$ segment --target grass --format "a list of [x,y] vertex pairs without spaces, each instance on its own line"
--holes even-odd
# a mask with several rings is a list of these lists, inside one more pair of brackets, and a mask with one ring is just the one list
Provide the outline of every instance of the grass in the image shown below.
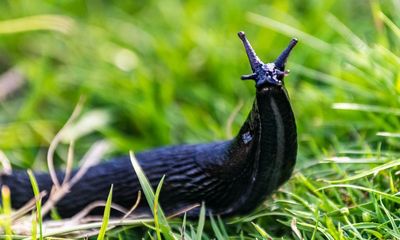
[[161,232],[163,233],[164,239],[170,240],[175,238],[172,232],[168,222],[163,211],[162,211],[161,207],[158,202],[158,200],[164,178],[161,179],[155,194],[148,180],[140,166],[134,155],[132,151],[130,153],[130,158],[134,169],[137,175],[141,185],[143,191],[149,206],[153,211],[154,220],[155,228],[157,239],[161,239]]
[[1,190],[2,200],[2,206],[1,211],[2,209],[2,214],[1,223],[2,229],[5,235],[5,239],[11,239],[12,234],[11,217],[10,218],[11,212],[11,206],[10,193],[10,189],[6,186],[2,186]]
[[35,216],[33,220],[32,227],[32,239],[36,239],[37,228],[37,224],[39,224],[39,240],[43,240],[43,229],[42,220],[43,222],[42,213],[42,206],[40,194],[38,184],[36,180],[32,171],[28,170],[28,173],[31,184],[33,189],[36,205],[36,211]]
[[98,235],[97,240],[101,240],[105,239],[106,232],[107,230],[108,222],[110,218],[111,207],[112,201],[112,197],[113,185],[111,185],[110,191],[108,196],[106,204],[104,209],[104,213],[102,221],[102,224]]
[[[164,219],[157,210],[159,229],[150,218],[141,222],[128,219],[122,222],[110,219],[107,226],[124,225],[106,232],[109,239],[157,238],[157,230],[161,235],[189,239],[264,239],[400,239],[399,151],[400,35],[400,7],[396,0],[344,1],[284,1],[272,0],[267,3],[241,0],[229,3],[190,1],[149,1],[145,2],[119,1],[113,4],[92,0],[88,1],[44,1],[33,3],[29,1],[4,1],[0,3],[2,14],[0,23],[0,157],[6,156],[15,168],[46,170],[46,152],[55,135],[68,119],[76,103],[82,94],[86,98],[82,113],[65,136],[60,138],[54,156],[55,165],[64,169],[72,153],[79,159],[98,139],[106,139],[115,146],[108,156],[127,153],[131,149],[139,151],[160,145],[205,142],[226,138],[237,131],[246,117],[254,96],[254,85],[239,80],[239,75],[249,73],[249,66],[236,32],[243,29],[262,59],[271,60],[284,48],[291,37],[299,37],[299,44],[287,62],[291,72],[286,82],[297,120],[300,148],[296,169],[290,181],[286,184],[252,214],[231,219],[207,218],[202,214],[198,222],[179,219]],[[44,233],[43,237],[62,236],[75,230],[100,229],[101,223],[88,223]],[[12,216],[4,200],[0,221],[8,237],[11,233],[10,220]],[[20,238],[13,224],[14,238]],[[7,190],[2,190],[3,199],[7,198]],[[147,200],[152,199],[154,204],[154,197],[145,193]]]

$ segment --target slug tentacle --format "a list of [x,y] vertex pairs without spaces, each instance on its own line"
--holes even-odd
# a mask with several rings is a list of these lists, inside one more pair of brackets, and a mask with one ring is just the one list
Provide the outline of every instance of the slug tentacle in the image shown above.
[[[199,144],[171,146],[159,148],[137,154],[136,157],[152,186],[156,188],[161,178],[165,176],[160,196],[160,203],[167,214],[173,214],[185,208],[204,202],[208,212],[225,216],[245,214],[255,209],[269,195],[290,177],[296,160],[297,148],[297,136],[295,118],[282,80],[289,72],[284,70],[287,59],[297,40],[293,39],[289,45],[273,63],[264,64],[257,56],[243,32],[237,33],[244,45],[253,73],[241,76],[243,80],[252,79],[256,82],[255,98],[251,111],[236,137],[230,140]],[[124,156],[90,167],[86,173],[56,205],[59,214],[63,217],[72,216],[94,201],[106,200],[110,186],[114,185],[113,202],[129,209],[136,200],[137,193],[141,188],[139,181],[132,167],[128,156]],[[33,194],[28,174],[24,171],[15,170],[11,175],[0,175],[0,185],[9,185],[13,208],[19,208],[33,198]],[[50,192],[52,187],[52,181],[49,173],[34,173],[40,190]],[[139,206],[134,213],[152,213],[145,199],[141,199]],[[200,209],[194,209],[186,214],[190,217],[196,217]],[[58,179],[63,179],[65,174],[61,171],[57,173]],[[103,210],[98,209],[91,213],[101,214]],[[75,169],[71,175],[77,174]]]
[[273,63],[263,63],[257,56],[246,37],[244,32],[239,32],[238,35],[242,41],[246,51],[253,73],[246,75],[242,75],[241,80],[255,80],[257,88],[261,88],[264,84],[282,85],[282,81],[284,76],[288,75],[289,71],[284,70],[287,59],[290,53],[294,47],[297,43],[297,39],[292,39],[288,46]]
[[258,57],[255,52],[250,43],[247,39],[244,32],[242,32],[242,31],[238,33],[239,38],[241,39],[245,48],[246,53],[248,57],[250,64],[251,67],[253,72],[257,72],[256,71],[259,67],[263,65],[263,63]]
[[293,38],[290,42],[288,46],[280,55],[274,62],[276,67],[277,68],[282,71],[284,71],[285,65],[288,57],[293,48],[295,47],[298,41],[297,39]]

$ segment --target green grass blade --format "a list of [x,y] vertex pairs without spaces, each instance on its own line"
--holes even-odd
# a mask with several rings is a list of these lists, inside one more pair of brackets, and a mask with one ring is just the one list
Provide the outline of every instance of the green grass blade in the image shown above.
[[31,215],[32,221],[31,234],[31,238],[33,239],[37,239],[37,227],[36,212],[32,212],[32,217]]
[[315,220],[315,226],[312,232],[311,239],[312,240],[314,240],[316,238],[316,234],[318,230],[318,226],[320,219],[319,220],[319,215],[320,215],[318,211],[315,211],[314,215],[315,214],[314,220],[315,218],[316,222]]
[[395,221],[395,220],[388,209],[387,209],[382,201],[382,198],[380,198],[379,201],[380,204],[387,217],[388,218],[390,223],[391,223],[392,227],[393,230],[396,235],[400,236],[400,232],[398,227]]
[[221,231],[212,214],[210,212],[210,217],[211,225],[216,237],[218,240],[222,240],[227,239],[222,235]]
[[11,240],[12,233],[11,222],[11,205],[10,190],[7,186],[3,185],[1,188],[2,202],[2,208],[4,216],[4,219],[0,219],[1,226],[2,226],[6,235],[5,239],[9,239]]
[[145,196],[149,206],[152,208],[154,205],[154,200],[155,196],[152,188],[149,182],[142,169],[132,151],[130,151],[130,159],[135,172],[138,177],[140,184],[143,190],[143,192]]
[[388,44],[388,41],[386,33],[385,28],[383,28],[382,19],[380,18],[381,8],[381,1],[377,0],[370,0],[369,2],[370,4],[372,16],[375,24],[375,29],[377,33],[377,42],[382,45],[385,46],[389,45]]
[[225,225],[220,216],[217,216],[217,221],[219,228],[221,231],[221,232],[225,239],[228,239],[229,238]]
[[159,221],[159,216],[158,212],[159,206],[158,202],[161,189],[165,176],[165,174],[160,181],[157,187],[154,199],[153,211],[155,227],[158,239],[161,239],[161,231]]
[[382,20],[392,31],[400,40],[400,27],[399,27],[391,20],[382,12],[379,12],[378,15]]
[[109,219],[110,219],[110,215],[112,200],[113,189],[113,185],[112,184],[109,193],[104,210],[103,218],[101,227],[98,235],[97,240],[104,240],[108,225]]
[[29,177],[36,200],[36,220],[39,225],[39,239],[42,240],[43,238],[42,220],[41,207],[41,199],[38,185],[36,180],[31,170],[26,171],[28,172]]
[[319,50],[323,52],[328,52],[333,50],[333,47],[328,43],[307,33],[283,23],[267,17],[258,14],[252,13],[248,13],[247,17],[248,17],[249,21],[255,24],[272,29],[285,35],[289,37],[295,37],[299,38],[303,42],[311,47]]
[[205,222],[205,205],[203,201],[200,211],[198,225],[197,227],[196,240],[201,240],[202,238],[203,231]]
[[348,184],[335,184],[333,185],[325,186],[318,189],[315,191],[320,191],[325,189],[334,188],[351,188],[360,190],[368,192],[371,192],[383,197],[384,198],[392,201],[398,203],[400,203],[400,197],[382,192],[377,190],[360,186]]
[[[155,195],[153,190],[139,163],[138,162],[132,151],[130,151],[130,159],[135,172],[138,178],[144,194],[148,203],[149,207],[152,208],[154,207]],[[176,239],[175,238],[169,225],[164,213],[161,208],[158,204],[157,209],[157,217],[160,222],[163,228],[163,236],[168,240]]]
[[346,182],[351,181],[368,176],[374,174],[376,174],[381,171],[400,166],[400,160],[396,160],[389,162],[368,170],[361,172],[360,173],[343,179],[337,180],[328,180],[327,182],[332,184]]
[[362,104],[354,103],[340,102],[342,103],[334,103],[332,106],[333,109],[344,110],[359,111],[371,113],[378,113],[392,115],[400,116],[400,109],[398,108],[390,108],[385,106],[373,105]]
[[383,239],[383,235],[378,231],[373,230],[369,229],[365,229],[362,231],[369,233],[374,236],[378,239]]
[[180,238],[182,239],[182,238],[184,239],[186,235],[186,214],[185,212],[183,219],[181,229],[181,234]]
[[190,229],[191,239],[198,239],[196,237],[196,233],[192,224],[188,225],[190,226]]
[[326,17],[326,22],[340,34],[341,34],[344,39],[348,41],[350,45],[355,47],[360,50],[364,50],[368,47],[364,41],[362,40],[351,30],[336,17],[332,14],[328,14]]
[[73,19],[65,16],[57,15],[38,15],[34,16],[31,16],[20,18],[2,21],[0,21],[0,34],[12,34],[16,33],[33,31],[44,30],[56,31],[64,33],[67,33],[71,31],[74,23]]
[[272,237],[261,227],[255,223],[251,222],[251,223],[259,234],[264,238],[262,239],[272,239]]

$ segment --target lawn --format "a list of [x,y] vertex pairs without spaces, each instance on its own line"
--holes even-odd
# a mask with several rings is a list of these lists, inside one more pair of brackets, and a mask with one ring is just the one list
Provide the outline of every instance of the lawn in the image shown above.
[[[310,0],[231,1],[224,3],[217,1],[102,1],[98,0],[76,1],[21,1],[0,1],[0,154],[6,156],[15,169],[47,170],[46,156],[49,146],[57,133],[67,121],[81,98],[82,111],[55,151],[56,167],[65,168],[69,144],[73,139],[76,159],[80,159],[97,141],[105,140],[112,146],[103,159],[123,154],[128,155],[130,150],[138,152],[160,146],[214,141],[233,137],[246,118],[254,98],[254,83],[240,81],[240,76],[250,72],[247,58],[237,34],[244,30],[260,58],[272,62],[293,36],[300,40],[286,66],[292,71],[285,81],[297,121],[299,149],[296,167],[291,179],[252,214],[227,219],[202,217],[197,221],[176,218],[167,220],[163,217],[143,223],[133,222],[106,232],[104,236],[111,239],[154,238],[162,234],[166,238],[192,239],[400,239],[400,140],[400,3],[396,0]],[[5,234],[9,234],[8,209],[3,205],[1,220]],[[24,237],[15,232],[13,238]],[[154,200],[150,190],[147,197]]]

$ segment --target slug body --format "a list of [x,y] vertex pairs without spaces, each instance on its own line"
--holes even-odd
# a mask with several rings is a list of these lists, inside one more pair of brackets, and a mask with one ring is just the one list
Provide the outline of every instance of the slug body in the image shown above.
[[[226,141],[192,145],[183,145],[160,148],[137,154],[136,157],[154,189],[165,174],[165,178],[160,195],[160,203],[166,213],[171,214],[190,206],[204,202],[208,212],[225,216],[245,214],[253,210],[270,194],[289,178],[295,165],[297,149],[297,139],[295,119],[291,107],[287,93],[283,84],[283,77],[288,73],[284,70],[286,59],[297,41],[293,39],[289,46],[274,63],[264,64],[259,60],[242,32],[238,34],[243,42],[254,74],[242,76],[242,79],[254,79],[256,83],[256,95],[253,106],[247,119],[234,139]],[[56,204],[57,210],[62,217],[71,217],[93,201],[106,200],[111,184],[114,184],[113,197],[113,202],[129,209],[136,201],[137,193],[141,188],[137,177],[131,165],[129,157],[121,157],[92,167],[71,189],[69,193]],[[0,184],[10,186],[12,203],[13,208],[18,208],[33,198],[33,194],[28,176],[25,171],[14,171],[12,175],[1,175]],[[50,192],[53,183],[48,173],[35,173],[40,189]],[[142,199],[137,212],[149,212],[146,201]],[[189,217],[198,215],[198,208],[188,211]],[[57,176],[61,182],[65,173],[59,172]]]

